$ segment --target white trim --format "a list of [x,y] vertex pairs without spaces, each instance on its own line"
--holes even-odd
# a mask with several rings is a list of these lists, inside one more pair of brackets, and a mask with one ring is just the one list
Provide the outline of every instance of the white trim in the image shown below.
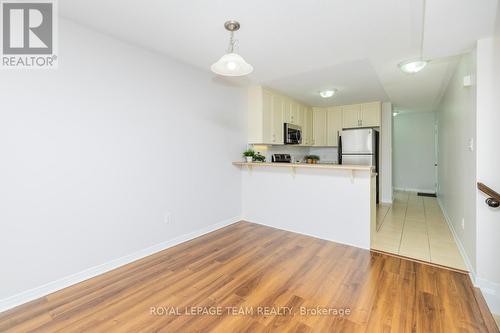
[[349,243],[347,242],[318,236],[318,235],[311,234],[298,231],[281,227],[278,227],[274,225],[264,223],[256,222],[251,219],[250,219],[243,217],[242,220],[245,221],[255,224],[256,224],[269,227],[280,230],[294,233],[314,238],[328,241],[333,242],[339,244],[346,245],[360,249],[367,250],[371,250],[371,246],[365,247]]
[[462,243],[452,223],[446,210],[445,209],[443,204],[439,196],[438,195],[437,200],[437,201],[439,205],[447,223],[459,250],[463,258],[468,271],[469,271],[472,281],[475,285],[476,276],[475,269],[474,269]]
[[478,277],[476,277],[475,281],[475,285],[480,288],[483,295],[490,310],[494,314],[500,314],[500,284],[492,282],[488,280]]
[[442,211],[446,221],[452,233],[456,243],[462,256],[469,271],[469,274],[475,287],[479,287],[482,293],[491,312],[496,314],[500,314],[500,284],[495,283],[485,279],[478,277],[474,269],[462,243],[446,211],[442,202],[438,196],[438,203]]
[[424,189],[408,188],[404,188],[394,187],[393,189],[396,191],[410,192],[414,192],[427,193],[432,194],[436,193],[435,189]]
[[242,220],[240,216],[237,216],[192,232],[174,238],[119,258],[112,260],[108,262],[82,271],[46,284],[0,300],[0,313],[14,307],[39,298],[83,281],[105,273],[117,268],[174,246],[201,236],[232,224]]

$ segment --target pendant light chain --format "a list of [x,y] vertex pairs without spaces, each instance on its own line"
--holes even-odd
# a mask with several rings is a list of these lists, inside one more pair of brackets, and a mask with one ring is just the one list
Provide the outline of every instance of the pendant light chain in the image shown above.
[[426,0],[422,0],[423,7],[422,10],[423,10],[422,15],[422,27],[421,36],[420,55],[420,59],[423,60],[423,56],[424,40],[425,21],[426,12],[425,14],[426,8]]

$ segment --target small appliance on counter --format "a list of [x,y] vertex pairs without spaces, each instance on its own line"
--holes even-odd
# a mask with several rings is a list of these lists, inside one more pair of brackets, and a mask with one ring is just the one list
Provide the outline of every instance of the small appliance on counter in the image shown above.
[[291,163],[292,161],[291,155],[289,154],[273,154],[272,157],[272,162],[277,163]]

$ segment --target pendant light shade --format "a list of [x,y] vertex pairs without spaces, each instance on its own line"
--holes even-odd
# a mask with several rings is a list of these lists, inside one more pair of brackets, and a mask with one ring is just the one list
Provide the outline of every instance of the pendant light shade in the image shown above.
[[429,61],[424,59],[423,55],[425,26],[426,1],[427,0],[422,0],[422,17],[420,47],[420,56],[418,59],[408,60],[403,62],[398,65],[401,71],[408,74],[414,74],[419,72],[425,68]]
[[211,70],[215,73],[219,75],[226,76],[243,76],[248,74],[253,71],[253,67],[249,64],[239,55],[235,53],[229,53],[224,55],[215,63],[211,66]]
[[253,67],[244,60],[241,56],[234,52],[234,48],[236,41],[234,38],[234,32],[240,29],[240,25],[238,21],[231,20],[224,23],[224,28],[230,32],[230,38],[229,42],[228,53],[224,55],[215,63],[211,66],[211,70],[215,73],[219,75],[226,76],[243,76],[248,74],[253,71]]
[[411,74],[416,73],[420,71],[427,65],[427,61],[423,60],[415,60],[411,61],[407,61],[399,64],[400,69],[404,72],[407,73]]

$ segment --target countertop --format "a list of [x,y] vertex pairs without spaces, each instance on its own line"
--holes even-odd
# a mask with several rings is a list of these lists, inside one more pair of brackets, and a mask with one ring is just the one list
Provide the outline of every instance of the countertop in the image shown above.
[[237,161],[232,164],[237,166],[260,167],[272,167],[295,168],[302,168],[323,169],[346,170],[373,171],[374,167],[365,165],[352,165],[326,164],[317,163],[319,164],[296,163],[281,163],[259,162],[253,162],[249,163],[240,161]]

